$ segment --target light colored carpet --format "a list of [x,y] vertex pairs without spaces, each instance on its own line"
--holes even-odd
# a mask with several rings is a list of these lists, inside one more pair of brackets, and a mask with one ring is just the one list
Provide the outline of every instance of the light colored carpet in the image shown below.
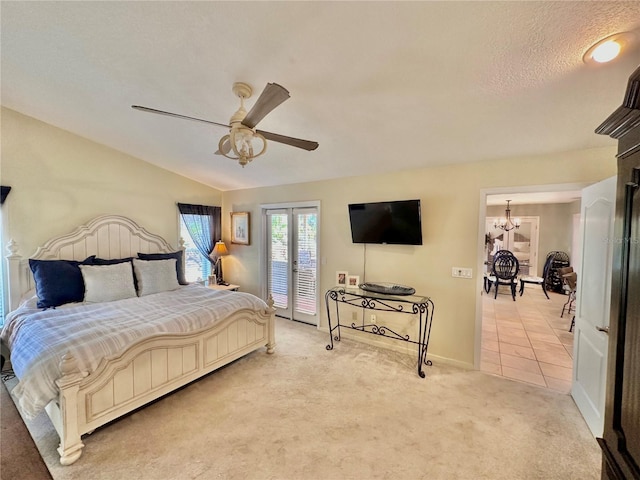
[[76,463],[65,468],[58,463],[56,435],[45,414],[27,423],[54,479],[349,479],[598,479],[600,475],[600,451],[570,396],[476,371],[466,371],[443,365],[426,366],[427,378],[419,379],[412,357],[343,339],[332,352],[325,349],[329,337],[312,327],[278,319],[276,335],[278,344],[274,355],[258,351],[165,398],[86,437],[84,453]]

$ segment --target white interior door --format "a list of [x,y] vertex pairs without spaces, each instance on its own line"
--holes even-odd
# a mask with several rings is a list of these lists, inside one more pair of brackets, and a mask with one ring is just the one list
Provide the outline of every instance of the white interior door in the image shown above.
[[272,209],[266,210],[267,242],[267,291],[273,296],[276,315],[295,320],[317,325],[318,321],[317,283],[318,273],[317,264],[318,242],[318,210],[314,207]]
[[614,219],[615,211],[616,177],[613,177],[583,189],[581,207],[581,250],[577,270],[578,274],[573,357],[574,365],[572,395],[585,420],[594,436],[600,437],[603,433],[605,401],[605,389],[608,343],[607,333],[609,321]]

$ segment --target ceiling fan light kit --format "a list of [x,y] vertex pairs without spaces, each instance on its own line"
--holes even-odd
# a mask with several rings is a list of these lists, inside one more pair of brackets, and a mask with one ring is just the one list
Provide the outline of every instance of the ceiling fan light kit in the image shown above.
[[[267,147],[266,139],[261,134],[257,133],[250,129],[240,126],[232,125],[230,134],[223,136],[219,142],[218,151],[224,156],[233,160],[237,160],[242,167],[265,152]],[[258,140],[262,142],[261,147],[258,153],[254,153],[253,140]],[[228,154],[232,151],[234,155]]]
[[320,145],[316,142],[299,139],[255,129],[256,125],[271,111],[290,97],[289,93],[283,86],[269,82],[248,113],[244,106],[244,100],[250,97],[254,91],[249,84],[241,82],[235,82],[232,89],[233,93],[240,98],[240,106],[230,119],[230,125],[223,124],[211,121],[163,111],[143,106],[133,105],[132,108],[143,111],[216,125],[230,129],[228,134],[223,136],[218,143],[218,149],[215,153],[237,161],[243,167],[254,159],[266,152],[268,140],[289,145],[309,151],[314,150]]
[[[236,82],[233,86],[232,90],[240,99],[241,104],[237,111],[233,114],[230,120],[231,129],[229,134],[222,137],[219,142],[218,147],[218,152],[226,157],[237,161],[242,167],[265,152],[267,147],[266,139],[260,134],[255,132],[255,130],[246,126],[242,122],[247,117],[247,112],[244,106],[244,100],[252,95],[252,89],[248,84],[240,82]],[[258,148],[254,149],[254,141],[257,140]]]

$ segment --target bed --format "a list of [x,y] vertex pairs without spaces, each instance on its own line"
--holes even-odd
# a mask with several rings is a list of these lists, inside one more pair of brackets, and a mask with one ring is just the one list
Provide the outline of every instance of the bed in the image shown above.
[[[180,269],[185,267],[182,249],[174,250],[162,237],[150,233],[125,216],[99,216],[69,234],[50,239],[28,259],[21,258],[15,241],[10,243],[7,257],[10,311],[2,333],[2,340],[9,349],[19,383],[14,390],[24,412],[30,417],[45,409],[60,437],[59,452],[62,465],[72,464],[81,456],[84,445],[82,436],[107,423],[169,393],[249,353],[264,347],[271,354],[275,346],[273,299],[265,301],[247,293],[218,291],[199,285],[180,285]],[[44,308],[43,276],[34,266],[52,264],[47,260],[65,260],[81,269],[86,289],[83,301]],[[103,298],[110,292],[101,285],[93,283],[95,272],[122,272],[126,265],[134,273],[134,295],[123,298]],[[160,269],[167,273],[171,267],[173,274],[170,290],[153,290]],[[27,359],[31,351],[41,349],[41,353]],[[86,330],[88,337],[74,336]],[[31,294],[37,286],[39,295],[35,297]]]

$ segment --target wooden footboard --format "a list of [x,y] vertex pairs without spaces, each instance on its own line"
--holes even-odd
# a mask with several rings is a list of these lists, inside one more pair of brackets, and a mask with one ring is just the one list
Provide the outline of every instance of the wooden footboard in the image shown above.
[[268,353],[273,353],[275,345],[273,300],[269,297],[267,310],[257,311],[246,309],[240,310],[208,329],[194,333],[182,335],[163,334],[136,343],[119,355],[104,359],[95,371],[89,374],[78,369],[76,360],[70,355],[65,355],[61,362],[62,377],[56,381],[60,391],[58,400],[49,404],[46,409],[60,437],[60,462],[64,465],[72,464],[81,456],[83,445],[81,436],[111,421],[175,390],[265,345]]

